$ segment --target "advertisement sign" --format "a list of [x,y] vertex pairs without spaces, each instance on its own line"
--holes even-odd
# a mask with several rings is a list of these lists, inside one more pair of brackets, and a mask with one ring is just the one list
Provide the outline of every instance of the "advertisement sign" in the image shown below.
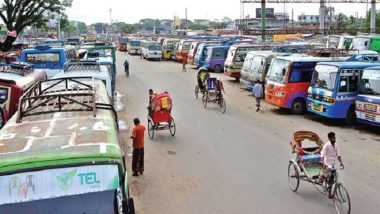
[[[266,8],[266,18],[275,18],[274,12],[274,8]],[[256,8],[256,18],[261,18],[262,14],[261,16],[261,8]]]
[[87,166],[53,169],[8,175],[0,177],[0,205],[5,204],[17,203],[44,199],[55,198],[63,196],[75,195],[117,189],[119,186],[119,180],[118,165],[93,165],[91,166]]

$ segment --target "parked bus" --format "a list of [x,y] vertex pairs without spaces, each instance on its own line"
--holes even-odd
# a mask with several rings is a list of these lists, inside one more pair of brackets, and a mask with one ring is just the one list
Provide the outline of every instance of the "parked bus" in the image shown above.
[[151,60],[149,59],[161,60],[162,56],[162,48],[160,44],[160,43],[148,41],[145,40],[141,42],[141,54],[144,59],[146,59]]
[[375,51],[380,52],[380,37],[378,36],[356,36],[358,37],[354,37],[352,41],[351,49],[362,51],[363,50],[371,50]]
[[363,62],[324,62],[318,64],[315,68],[311,85],[308,90],[307,107],[308,111],[312,112],[321,116],[338,119],[346,119],[347,122],[351,124],[356,122],[355,105],[355,100],[359,92],[359,82],[364,69],[380,65],[379,63]]
[[76,59],[76,52],[74,47],[70,46],[63,48],[54,48],[47,46],[38,46],[33,49],[26,49],[22,51],[21,58],[21,62],[33,64],[35,69],[45,69],[46,72],[49,78],[53,76],[63,69],[64,65],[67,61]]
[[113,101],[114,95],[114,89],[112,86],[112,75],[106,66],[102,65],[101,66],[99,62],[92,60],[82,60],[78,61],[71,61],[65,64],[65,66],[64,70],[53,77],[53,79],[65,78],[86,77],[91,77],[102,81],[106,87],[107,92],[109,96]]
[[127,44],[127,52],[131,55],[136,55],[140,54],[141,42],[141,40],[136,38],[131,38]]
[[380,67],[372,67],[364,70],[363,75],[360,82],[360,87],[358,96],[356,98],[356,114],[358,122],[366,124],[380,127]]
[[122,51],[127,51],[127,45],[129,41],[129,38],[124,37],[120,37],[119,39],[118,37],[117,44],[117,50]]
[[179,62],[182,62],[182,57],[183,57],[187,58],[190,47],[193,41],[193,40],[182,39],[178,44],[177,48],[175,52],[175,60]]
[[3,128],[0,132],[1,157],[0,168],[0,213],[37,213],[41,214],[60,213],[107,213],[130,214],[134,213],[134,204],[129,192],[124,146],[118,131],[117,114],[107,94],[105,86],[101,81],[90,78],[65,78],[41,81],[33,86],[21,97],[19,110]]
[[47,78],[47,74],[43,71],[34,71],[33,65],[21,63],[13,63],[11,64],[1,64],[0,67],[0,128],[15,114],[18,109],[18,104],[20,98],[26,90],[34,84],[39,81]]
[[162,55],[163,59],[168,60],[172,59],[173,56],[175,56],[175,49],[177,45],[180,41],[180,39],[170,38],[168,38],[164,40],[162,47]]
[[249,51],[270,50],[272,49],[272,47],[268,45],[260,46],[262,45],[232,45],[229,50],[226,60],[224,64],[224,73],[228,76],[235,78],[237,80],[239,80],[241,76],[240,73],[242,67],[244,63],[245,59],[246,56]]
[[251,90],[253,90],[254,85],[255,85],[257,80],[259,80],[264,86],[265,79],[271,63],[273,59],[277,56],[287,56],[292,54],[282,53],[277,53],[270,51],[251,51],[246,55],[244,63],[241,70],[241,74],[240,83],[242,83],[246,89]]
[[299,55],[293,55],[291,56],[274,58],[269,69],[266,79],[265,94],[265,101],[268,103],[281,108],[290,109],[295,114],[300,114],[304,112],[306,108],[307,91],[311,81],[314,69],[314,68],[318,62],[346,60],[345,59],[335,58],[330,58],[314,57]]
[[194,65],[195,59],[196,54],[198,50],[198,47],[202,44],[209,44],[214,42],[210,41],[193,41],[191,45],[190,50],[187,57],[187,64]]
[[204,63],[202,66],[217,73],[219,73],[223,72],[224,64],[226,58],[229,50],[230,46],[211,46],[206,48],[206,55]]
[[353,36],[343,35],[331,35],[327,37],[326,48],[344,49],[349,50],[351,46],[353,38]]
[[204,63],[206,56],[207,51],[206,48],[212,46],[217,46],[221,44],[213,44],[215,43],[208,44],[204,43],[204,44],[199,45],[198,50],[196,54],[194,59],[194,63],[198,69],[199,68],[202,67]]

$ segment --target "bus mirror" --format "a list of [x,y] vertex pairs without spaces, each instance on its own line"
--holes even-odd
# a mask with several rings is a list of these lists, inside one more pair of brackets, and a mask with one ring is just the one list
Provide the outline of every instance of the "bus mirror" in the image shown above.
[[286,72],[286,68],[283,68],[282,71],[282,76],[285,76]]

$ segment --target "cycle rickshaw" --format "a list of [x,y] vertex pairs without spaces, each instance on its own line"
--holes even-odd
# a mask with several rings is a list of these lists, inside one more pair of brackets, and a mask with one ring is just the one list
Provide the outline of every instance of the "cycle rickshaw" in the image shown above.
[[328,170],[328,174],[322,184],[319,180],[322,168],[322,161],[320,153],[323,147],[323,143],[320,137],[315,133],[308,131],[298,131],[293,134],[293,141],[290,143],[292,152],[296,157],[289,161],[288,170],[288,180],[290,189],[295,193],[298,189],[300,180],[308,182],[314,185],[315,187],[321,194],[326,195],[331,191],[333,197],[332,198],[337,213],[342,214],[349,214],[351,210],[350,196],[345,188],[340,181],[337,169],[333,168]]
[[197,100],[199,96],[199,93],[204,94],[206,90],[206,85],[205,83],[206,81],[209,77],[210,76],[207,69],[205,68],[200,68],[197,77],[197,83],[195,87],[195,96]]
[[206,108],[208,103],[216,103],[219,107],[220,111],[223,113],[225,113],[226,109],[226,105],[225,100],[222,94],[222,92],[221,90],[217,90],[217,86],[216,84],[217,78],[211,77],[206,80],[206,86],[205,91],[202,98],[202,102],[205,109]]
[[176,127],[174,119],[171,115],[172,105],[172,100],[168,93],[164,92],[165,93],[157,94],[153,99],[152,97],[151,106],[147,107],[149,108],[148,117],[148,134],[151,140],[154,136],[154,132],[157,131],[165,130],[169,129],[171,135],[174,136],[176,132]]

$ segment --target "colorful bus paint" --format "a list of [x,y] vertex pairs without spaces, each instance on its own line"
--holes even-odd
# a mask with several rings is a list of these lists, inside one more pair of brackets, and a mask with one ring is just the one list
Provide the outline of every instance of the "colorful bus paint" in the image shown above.
[[272,47],[268,45],[232,45],[229,50],[226,60],[224,64],[224,71],[225,75],[229,76],[236,79],[237,80],[239,80],[241,76],[240,72],[245,60],[247,53],[251,51],[270,50],[272,49]]
[[226,59],[230,46],[211,46],[206,48],[206,55],[204,63],[202,66],[217,73],[219,73],[223,72],[225,59]]
[[140,53],[141,40],[136,38],[131,38],[127,44],[127,52],[131,55],[139,55]]
[[206,52],[207,52],[206,48],[212,46],[218,46],[218,44],[208,44],[204,43],[204,44],[199,45],[198,50],[195,57],[194,62],[194,63],[198,69],[199,68],[202,67],[204,63],[206,56]]
[[364,70],[363,75],[360,82],[360,87],[358,96],[356,98],[356,115],[358,122],[374,126],[380,127],[380,67],[373,67]]
[[182,40],[178,39],[172,38],[168,38],[164,40],[162,47],[162,55],[163,59],[168,60],[172,59],[172,56],[175,56],[175,51],[177,44]]
[[[66,78],[42,81],[31,87],[20,99],[20,109],[0,131],[1,158],[0,167],[0,213],[27,213],[31,210],[37,213],[47,213],[51,210],[64,210],[73,213],[92,213],[101,211],[103,213],[134,213],[134,206],[133,199],[129,194],[128,179],[123,144],[119,135],[117,121],[117,114],[108,97],[105,86],[101,81],[90,78]],[[51,100],[45,100],[48,95]]]
[[360,62],[320,62],[315,68],[311,85],[308,89],[307,110],[318,115],[325,117],[337,119],[346,119],[347,123],[351,124],[356,122],[355,105],[355,101],[359,91],[359,83],[364,69],[371,67],[380,66],[380,63]]
[[290,109],[294,115],[303,113],[306,109],[307,90],[310,85],[314,69],[314,68],[318,62],[329,61],[343,61],[343,59],[337,58],[332,58],[312,57],[300,55],[294,55],[287,57],[276,57],[272,62],[266,78],[265,95],[265,101],[268,103],[281,108]]
[[187,58],[190,49],[191,43],[192,45],[193,40],[182,39],[178,44],[177,48],[175,52],[175,60],[179,62],[182,62],[182,58],[184,57]]
[[76,52],[74,47],[54,48],[47,46],[38,46],[32,49],[26,49],[22,51],[21,58],[21,62],[33,64],[35,69],[45,69],[46,72],[49,78],[55,75],[64,68],[64,65],[67,61],[76,59]]
[[0,124],[0,128],[17,112],[18,108],[19,100],[23,93],[28,89],[34,84],[39,81],[47,78],[46,72],[42,71],[35,71],[32,65],[16,63],[12,64],[4,64],[0,65],[0,111],[1,117]]
[[124,37],[120,37],[119,39],[118,37],[117,44],[117,50],[122,51],[127,51],[127,45],[129,41],[129,38]]
[[187,60],[187,64],[192,65],[196,64],[195,63],[195,57],[199,47],[202,44],[209,44],[214,42],[210,41],[195,41],[193,42],[192,42],[189,53],[188,54]]

